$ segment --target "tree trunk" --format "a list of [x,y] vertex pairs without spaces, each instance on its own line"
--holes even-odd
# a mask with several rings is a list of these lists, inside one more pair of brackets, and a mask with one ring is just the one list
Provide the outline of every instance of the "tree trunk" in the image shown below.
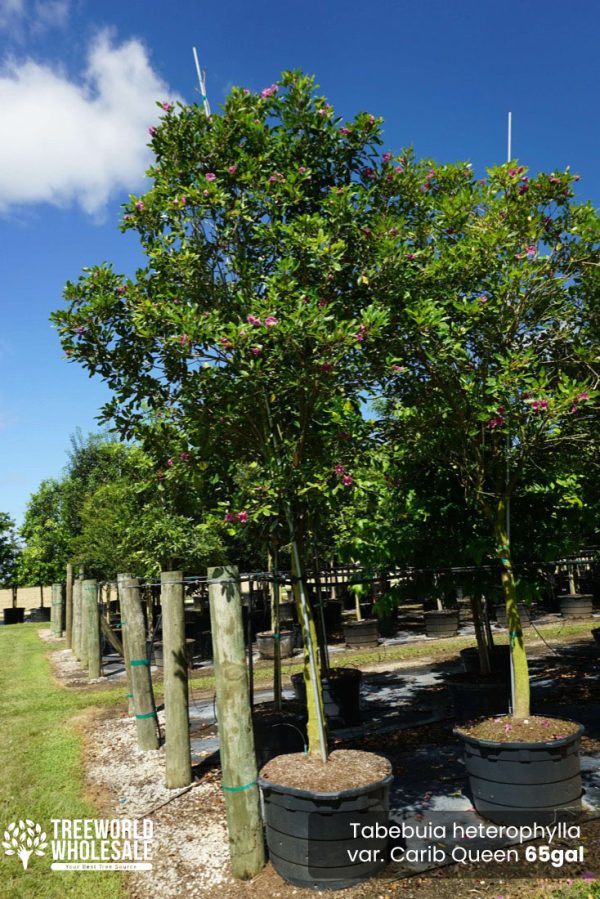
[[506,608],[507,626],[509,634],[510,649],[513,674],[513,716],[520,719],[530,717],[530,690],[528,666],[523,640],[523,635],[517,601],[516,587],[506,526],[505,500],[501,499],[498,504],[496,511],[495,533],[497,544],[497,550],[502,567],[501,572],[501,578]]

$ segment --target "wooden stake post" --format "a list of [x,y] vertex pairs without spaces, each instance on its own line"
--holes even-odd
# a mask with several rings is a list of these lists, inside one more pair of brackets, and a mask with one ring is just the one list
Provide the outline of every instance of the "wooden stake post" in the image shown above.
[[245,656],[238,568],[232,566],[209,569],[208,576],[211,582],[209,588],[212,637],[222,775],[227,815],[232,873],[237,878],[248,879],[257,874],[264,864],[264,849],[258,787],[256,782],[257,772]]
[[161,573],[161,590],[164,678],[166,784],[168,788],[184,787],[192,782],[190,741],[189,734],[188,679],[188,665],[186,653],[183,573],[178,571]]
[[128,666],[131,672],[131,680],[138,744],[140,750],[154,750],[159,748],[156,714],[150,671],[150,662],[147,656],[145,625],[141,602],[139,582],[138,578],[128,578],[121,581],[122,593],[122,613],[125,617],[124,634],[124,642],[127,646],[130,657]]
[[82,590],[82,579],[79,577],[75,579],[73,586],[73,633],[72,648],[77,659],[81,661],[81,612]]
[[53,584],[51,592],[51,629],[53,634],[60,637],[62,634],[62,617],[63,601],[62,584]]
[[65,620],[66,638],[67,647],[72,649],[73,637],[73,566],[69,562],[66,567],[66,588],[65,592],[66,610]]
[[83,614],[86,620],[88,668],[89,679],[97,679],[101,677],[101,654],[100,631],[100,618],[99,613],[97,580],[83,580]]
[[123,583],[132,576],[128,573],[122,573],[117,575],[117,591],[121,616],[121,632],[123,653],[124,665],[126,673],[127,685],[127,691],[128,711],[130,718],[135,714],[131,672],[130,661],[130,655],[127,640],[127,633],[126,629],[127,619],[123,597]]

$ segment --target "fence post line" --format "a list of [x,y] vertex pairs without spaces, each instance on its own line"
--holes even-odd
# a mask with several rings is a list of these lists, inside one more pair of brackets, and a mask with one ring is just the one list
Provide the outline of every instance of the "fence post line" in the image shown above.
[[130,664],[130,656],[127,639],[127,617],[123,600],[123,583],[131,577],[131,573],[121,573],[117,575],[117,595],[121,617],[121,634],[123,649],[123,656],[127,685],[127,693],[128,713],[131,718],[135,715],[133,691]]
[[62,634],[62,584],[53,583],[51,589],[51,630],[54,635],[60,637]]
[[79,640],[79,657],[81,665],[84,669],[88,668],[89,659],[88,642],[88,626],[86,604],[84,589],[86,582],[81,573],[80,575],[79,612],[79,629],[80,633]]
[[222,777],[227,816],[232,874],[237,878],[248,879],[260,872],[265,860],[257,772],[244,642],[238,567],[228,566],[208,569],[211,623]]
[[68,563],[66,567],[66,575],[65,598],[66,605],[65,616],[66,643],[68,648],[72,648],[73,638],[73,567],[72,563]]
[[83,580],[83,611],[86,621],[88,668],[88,679],[97,679],[101,677],[100,630],[97,581],[93,579]]
[[171,788],[188,786],[192,780],[190,739],[189,734],[188,673],[188,665],[186,653],[183,571],[161,572],[161,596],[164,678],[166,787]]
[[145,624],[141,602],[139,578],[128,578],[121,581],[123,602],[122,610],[127,621],[123,629],[125,636],[123,641],[127,644],[130,657],[128,666],[131,671],[131,680],[138,746],[142,750],[154,750],[159,748],[157,729],[157,719],[152,688],[150,669],[150,661],[147,655]]

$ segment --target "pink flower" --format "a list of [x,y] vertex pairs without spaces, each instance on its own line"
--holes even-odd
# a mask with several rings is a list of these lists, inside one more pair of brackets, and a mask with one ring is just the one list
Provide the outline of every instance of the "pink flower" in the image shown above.
[[320,116],[324,116],[328,115],[330,108],[331,110],[331,105],[327,102],[324,107],[318,109],[318,113]]
[[407,255],[406,253],[406,257],[409,261],[413,261],[417,258],[415,253],[408,253]]
[[205,174],[205,179],[210,182],[214,181],[216,178],[216,174],[212,172],[209,172]]
[[210,196],[209,195],[209,191],[210,190],[206,189],[203,191],[203,195],[206,197]]
[[270,315],[265,318],[264,325],[268,328],[276,326],[279,323],[277,318],[272,315]]
[[304,174],[306,172],[306,168],[305,166],[301,166],[297,169],[300,174]]
[[488,301],[488,297],[484,295],[480,295],[477,300],[481,303],[487,303]]
[[577,182],[582,179],[580,175],[575,175],[573,178],[574,181]]
[[320,298],[322,299],[319,299],[318,304],[317,304],[319,308],[323,308],[328,305],[328,300],[324,298]]
[[504,729],[506,733],[512,731],[513,727],[510,723],[506,723],[508,724],[505,724]]
[[162,103],[162,107],[164,111],[168,112],[172,110],[173,108],[173,104],[167,101],[166,101]]
[[251,353],[256,357],[260,355],[262,351],[261,347],[256,346],[252,346],[250,349]]
[[344,465],[338,463],[335,467],[335,471],[336,475],[341,476],[345,474],[346,470]]
[[79,325],[77,326],[76,326],[74,330],[76,334],[80,335],[84,334],[86,330],[85,326]]
[[589,394],[587,391],[583,391],[585,392],[580,393],[577,398],[580,401],[585,401],[590,399]]
[[121,285],[117,288],[117,292],[119,295],[123,295],[126,291],[126,287],[125,285]]
[[167,458],[167,465],[171,467],[172,465],[173,467],[174,462],[173,458],[169,458],[168,460]]
[[382,158],[384,163],[389,163],[392,159],[392,154],[389,152],[385,152],[387,153],[384,153]]
[[185,452],[180,453],[180,460],[183,461],[189,461],[190,457],[190,453],[183,451]]
[[321,365],[321,370],[326,374],[330,373],[332,370],[332,364],[328,362],[323,362]]
[[139,200],[135,202],[135,206],[136,210],[141,211],[143,211],[145,207],[143,201]]
[[528,190],[529,189],[527,184],[522,184],[519,189],[518,193],[523,196]]
[[261,319],[251,314],[247,316],[247,322],[253,326],[260,326],[261,324]]
[[487,423],[487,427],[491,429],[496,429],[494,428],[500,427],[504,425],[505,421],[504,417],[498,416],[490,419]]
[[237,165],[233,164],[228,167],[228,173],[232,175],[236,173],[237,171]]
[[375,123],[375,117],[372,115],[370,115],[367,121],[368,125],[373,126]]
[[152,126],[148,128],[148,133],[153,137],[156,133],[157,130],[156,127]]
[[404,367],[397,364],[392,364],[391,368],[394,373],[402,373],[405,369]]
[[285,182],[285,178],[283,174],[280,172],[275,172],[274,174],[270,176],[268,180],[269,180],[270,183],[280,183]]
[[344,486],[348,486],[352,485],[353,481],[353,478],[349,475],[344,475],[342,479],[342,482]]
[[401,173],[403,172],[403,168],[399,166],[398,167],[394,167],[396,168],[394,169],[396,173]]
[[248,512],[246,511],[241,511],[237,513],[237,520],[241,523],[246,523],[248,520]]
[[351,132],[351,130],[349,128],[345,127],[341,127],[339,130],[340,134],[341,134],[345,136],[349,135]]
[[234,520],[234,514],[231,512],[227,512],[224,517],[224,522],[227,523],[232,523]]
[[526,247],[526,252],[529,257],[530,257],[534,256],[537,252],[537,247],[533,245],[531,245]]
[[558,176],[552,175],[549,179],[550,183],[551,183],[555,184],[560,183],[560,179]]
[[184,334],[180,336],[179,341],[182,346],[184,346],[190,342],[190,337],[186,334]]
[[365,167],[363,170],[363,176],[369,178],[373,177],[375,173],[373,169],[370,167]]
[[576,403],[573,403],[570,410],[571,413],[575,413],[578,411],[578,407]]
[[481,186],[485,186],[486,184],[486,179],[484,178],[480,179],[479,178],[479,183]]
[[224,336],[219,339],[220,344],[222,345],[225,350],[229,350],[233,348],[233,344],[231,342],[227,337]]
[[268,98],[275,94],[278,90],[278,86],[276,84],[272,84],[270,87],[266,88],[261,91],[261,98]]
[[497,410],[498,414],[500,415],[504,415],[505,411],[505,407],[503,406],[499,406]]
[[513,168],[512,168],[508,170],[508,175],[511,177],[516,177],[517,173],[517,170]]

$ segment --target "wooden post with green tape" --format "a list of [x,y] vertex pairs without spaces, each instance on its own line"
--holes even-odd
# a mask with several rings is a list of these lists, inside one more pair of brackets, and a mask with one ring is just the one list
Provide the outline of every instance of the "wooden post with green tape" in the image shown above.
[[124,633],[124,641],[128,647],[129,659],[128,666],[130,670],[136,728],[139,749],[144,751],[159,749],[159,744],[156,711],[153,694],[149,660],[147,654],[145,623],[142,608],[139,578],[126,578],[121,581],[122,605],[122,614],[125,618]]
[[186,654],[183,574],[181,571],[161,572],[161,597],[164,669],[165,737],[165,765],[166,787],[171,788],[188,786],[192,781],[188,699],[188,664]]
[[117,594],[121,618],[121,633],[123,652],[123,657],[127,683],[127,691],[128,713],[131,718],[135,715],[134,707],[133,694],[130,663],[130,655],[127,640],[127,633],[126,628],[127,620],[124,608],[123,595],[123,583],[132,576],[130,573],[121,573],[117,575]]
[[73,567],[72,563],[68,563],[66,567],[65,603],[66,604],[65,625],[67,647],[72,649],[73,637]]
[[82,578],[78,576],[75,580],[73,586],[73,641],[72,645],[73,651],[77,659],[81,661],[81,611],[82,589]]
[[248,879],[256,875],[264,865],[264,848],[255,752],[244,644],[240,590],[238,569],[233,566],[208,569],[210,608],[222,780],[227,816],[232,874],[237,878]]
[[88,673],[89,679],[97,679],[101,677],[101,657],[100,624],[97,581],[93,579],[83,580],[82,593],[83,597],[83,614],[86,620],[88,667]]

